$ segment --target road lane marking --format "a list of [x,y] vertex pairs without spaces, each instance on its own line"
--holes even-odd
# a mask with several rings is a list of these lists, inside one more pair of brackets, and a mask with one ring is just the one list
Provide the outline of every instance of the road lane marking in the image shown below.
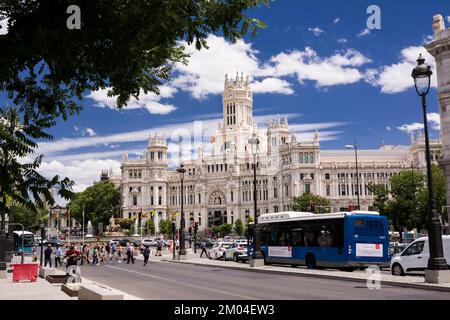
[[209,288],[207,288],[199,286],[193,284],[172,279],[144,273],[132,270],[128,270],[112,266],[110,266],[106,265],[105,267],[125,272],[138,274],[144,276],[161,280],[172,282],[201,290],[208,291],[215,293],[223,294],[240,298],[250,300],[259,300],[258,298],[242,295],[226,291]]

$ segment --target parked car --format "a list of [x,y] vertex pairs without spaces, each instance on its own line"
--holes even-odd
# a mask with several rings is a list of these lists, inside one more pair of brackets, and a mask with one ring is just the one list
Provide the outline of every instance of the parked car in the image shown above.
[[50,245],[52,246],[62,246],[64,245],[64,241],[61,240],[56,237],[52,237],[48,239],[43,241],[44,245],[52,244]]
[[224,253],[232,244],[231,242],[216,242],[213,247],[209,250],[209,258],[212,259],[220,259]]
[[126,238],[121,239],[119,241],[119,245],[123,247],[127,245],[127,243],[133,242],[133,240]]
[[[416,240],[400,253],[393,256],[391,260],[390,269],[392,274],[398,276],[403,276],[408,273],[415,273],[424,274],[425,270],[426,270],[429,257],[429,242],[428,237],[421,237]],[[442,238],[444,257],[446,260],[448,265],[450,265],[450,235],[444,235]]]
[[116,243],[114,244],[119,245],[120,241],[120,239],[113,239],[109,241],[110,245],[113,243]]
[[154,238],[146,238],[142,240],[142,244],[145,246],[156,246],[156,242]]
[[232,260],[231,259],[236,262],[240,260],[239,256],[241,255],[245,255],[247,251],[247,244],[246,244],[235,242],[227,249],[225,251],[222,257],[224,261],[228,260]]

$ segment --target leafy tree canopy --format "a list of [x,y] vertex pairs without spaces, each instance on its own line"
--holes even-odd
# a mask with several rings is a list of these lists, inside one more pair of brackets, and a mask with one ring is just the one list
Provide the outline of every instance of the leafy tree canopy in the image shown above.
[[89,220],[95,225],[101,222],[106,226],[109,222],[111,215],[117,215],[119,211],[119,205],[120,195],[119,191],[115,188],[113,183],[108,181],[100,181],[89,187],[82,192],[76,194],[75,199],[68,204],[68,207],[73,217],[82,222],[83,209],[85,213],[85,224]]
[[[14,223],[21,223],[24,227],[24,229],[28,231],[35,232],[40,229],[40,224],[46,222],[48,218],[48,211],[43,209],[38,209],[37,214],[33,211],[26,207],[20,206],[13,206],[10,213]],[[21,230],[20,226],[15,226],[14,229],[17,230]]]
[[315,206],[314,207],[314,213],[325,213],[330,212],[330,208],[331,204],[330,200],[324,197],[310,193],[305,193],[300,196],[296,197],[292,200],[292,209],[295,211],[307,212],[311,212],[311,205]]
[[[17,106],[28,113],[67,117],[80,111],[82,95],[89,90],[108,89],[111,96],[117,96],[117,106],[122,109],[132,96],[138,98],[140,91],[159,93],[158,85],[169,78],[171,67],[178,62],[185,63],[187,57],[180,40],[195,44],[197,49],[207,48],[206,38],[211,33],[221,33],[232,42],[250,32],[254,35],[259,27],[266,27],[262,22],[248,16],[249,9],[262,5],[268,5],[269,0],[235,0],[221,1],[199,0],[76,0],[43,0],[27,1],[5,0],[0,3],[0,15],[8,17],[8,34],[0,36],[0,90],[6,91]],[[81,10],[81,29],[69,30],[67,26],[67,8],[75,3]]]

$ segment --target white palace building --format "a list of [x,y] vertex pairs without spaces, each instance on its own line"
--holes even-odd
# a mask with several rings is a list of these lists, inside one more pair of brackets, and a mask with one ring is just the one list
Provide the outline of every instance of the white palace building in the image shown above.
[[[386,145],[374,150],[358,150],[359,187],[356,182],[354,150],[320,150],[320,134],[316,131],[311,141],[299,141],[290,133],[287,119],[270,119],[265,129],[259,129],[253,121],[253,98],[248,79],[240,75],[233,79],[226,77],[222,101],[223,120],[211,138],[210,154],[205,155],[201,146],[195,159],[183,162],[186,172],[184,176],[184,209],[187,229],[194,221],[198,222],[200,231],[209,229],[214,225],[225,223],[233,224],[239,217],[245,224],[247,215],[254,216],[253,203],[253,158],[251,145],[247,142],[255,131],[260,142],[257,157],[257,192],[258,214],[289,210],[293,197],[309,192],[330,198],[334,210],[348,210],[349,206],[355,206],[359,188],[361,210],[370,210],[374,198],[368,189],[369,182],[387,184],[391,176],[403,170],[420,169],[425,171],[425,143],[421,131],[411,135],[409,146],[398,146]],[[162,135],[150,135],[146,152],[140,159],[130,159],[124,154],[120,176],[107,176],[121,191],[121,211],[124,218],[155,210],[154,218],[156,227],[161,219],[171,219],[174,212],[180,211],[181,196],[180,175],[177,171],[168,169],[167,152],[167,139]],[[432,160],[437,161],[441,156],[441,144],[439,140],[431,140]]]

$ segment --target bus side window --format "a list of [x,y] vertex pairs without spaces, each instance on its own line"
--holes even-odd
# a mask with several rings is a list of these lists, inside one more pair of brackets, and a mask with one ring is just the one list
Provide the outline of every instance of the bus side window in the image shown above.
[[292,245],[295,246],[304,246],[304,234],[302,230],[293,230],[292,233]]

